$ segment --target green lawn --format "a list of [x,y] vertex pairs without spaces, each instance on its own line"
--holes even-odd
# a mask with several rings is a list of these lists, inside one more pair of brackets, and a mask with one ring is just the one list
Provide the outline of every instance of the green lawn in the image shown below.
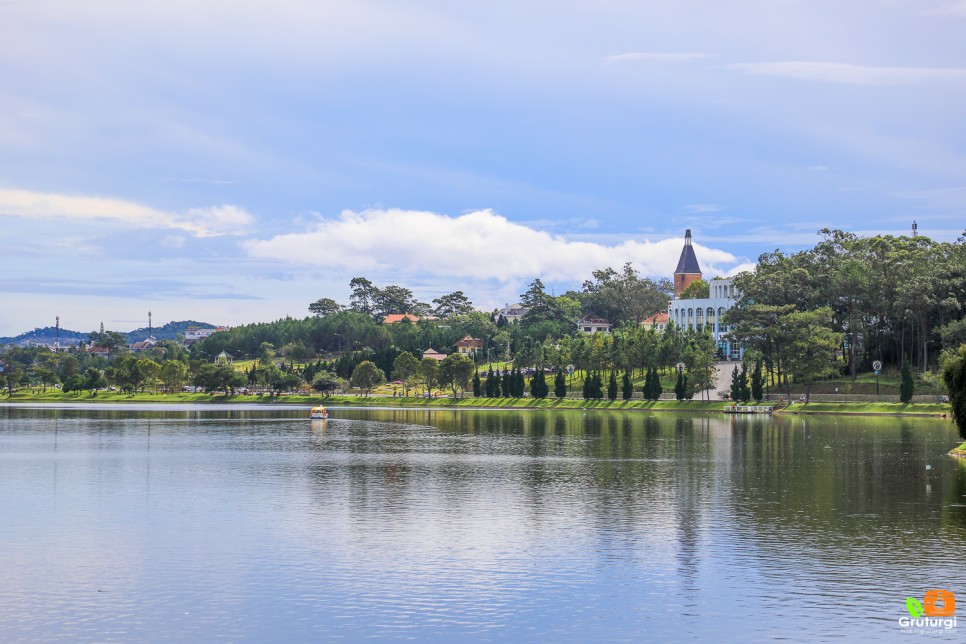
[[912,403],[908,404],[896,403],[822,402],[812,402],[805,404],[796,402],[789,405],[784,409],[783,413],[819,414],[866,414],[889,415],[917,415],[934,416],[950,413],[950,405],[942,403]]
[[[123,403],[272,403],[316,405],[391,406],[524,409],[633,410],[691,412],[722,412],[726,403],[722,401],[609,401],[605,400],[595,401],[571,398],[561,399],[506,398],[440,397],[436,398],[345,395],[324,398],[318,394],[273,396],[267,395],[243,395],[227,396],[222,393],[176,393],[170,394],[140,393],[136,395],[103,391],[92,397],[86,392],[65,393],[49,388],[46,393],[22,389],[13,395],[0,397],[2,402]],[[912,404],[890,403],[812,402],[807,404],[793,403],[775,413],[812,414],[861,414],[919,416],[941,416],[950,412],[949,404],[933,403],[918,403]]]

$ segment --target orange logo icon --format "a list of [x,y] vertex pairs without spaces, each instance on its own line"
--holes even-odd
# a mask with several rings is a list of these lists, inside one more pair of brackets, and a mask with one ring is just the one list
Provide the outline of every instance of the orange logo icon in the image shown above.
[[930,617],[946,617],[955,615],[955,596],[951,591],[935,589],[925,592],[923,607],[925,616]]

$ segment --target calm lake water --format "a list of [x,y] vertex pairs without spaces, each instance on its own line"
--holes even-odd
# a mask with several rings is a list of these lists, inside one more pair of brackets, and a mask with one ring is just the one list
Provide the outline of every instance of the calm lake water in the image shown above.
[[[62,408],[0,406],[0,641],[296,641],[375,638],[431,640],[632,641],[963,641],[966,636],[966,466],[944,455],[958,442],[951,422],[929,419],[684,416],[671,414],[334,409],[329,421],[307,421],[307,408],[102,406]],[[900,632],[906,601],[936,587],[960,594],[960,624],[950,632],[917,636]]]

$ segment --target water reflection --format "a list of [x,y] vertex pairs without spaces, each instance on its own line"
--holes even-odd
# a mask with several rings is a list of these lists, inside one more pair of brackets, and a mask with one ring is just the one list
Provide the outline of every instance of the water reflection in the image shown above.
[[[399,636],[443,639],[520,637],[553,641],[585,639],[810,639],[894,638],[905,598],[936,586],[966,592],[966,574],[948,562],[966,546],[966,467],[942,455],[956,438],[949,424],[931,420],[849,419],[621,413],[336,409],[327,421],[308,421],[304,409],[0,409],[0,537],[11,572],[0,584],[0,632],[11,638],[139,639],[162,631],[167,638],[222,639]],[[113,603],[94,601],[87,590],[109,587]],[[849,620],[828,619],[855,604]]]

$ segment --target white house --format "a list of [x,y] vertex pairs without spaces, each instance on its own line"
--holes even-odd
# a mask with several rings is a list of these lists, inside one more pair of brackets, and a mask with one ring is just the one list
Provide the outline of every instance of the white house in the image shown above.
[[576,322],[579,331],[589,334],[600,332],[609,333],[611,329],[611,325],[607,320],[591,314],[586,314]]
[[503,309],[498,312],[497,317],[502,316],[509,322],[519,321],[524,315],[529,312],[529,308],[524,307],[520,304],[512,304],[514,305],[507,304]]
[[741,347],[731,341],[727,336],[730,329],[724,323],[722,319],[726,311],[735,305],[737,294],[730,278],[712,279],[709,283],[709,298],[691,299],[675,299],[670,301],[668,308],[668,319],[678,327],[702,329],[709,326],[716,343],[725,357],[731,360],[740,360],[742,353]]

